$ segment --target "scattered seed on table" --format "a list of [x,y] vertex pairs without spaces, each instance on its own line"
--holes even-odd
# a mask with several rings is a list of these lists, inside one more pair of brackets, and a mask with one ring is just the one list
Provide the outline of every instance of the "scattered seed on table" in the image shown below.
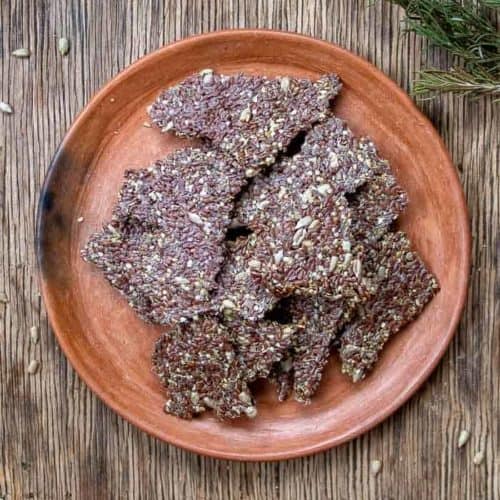
[[37,344],[39,339],[39,330],[37,326],[32,326],[30,330],[30,334],[31,340],[34,344]]
[[148,122],[144,122],[143,125],[143,127],[148,128],[152,128],[152,127],[151,123]]
[[373,476],[377,476],[378,474],[381,470],[382,466],[382,462],[379,460],[372,460],[370,466],[371,472]]
[[14,50],[12,53],[13,56],[19,58],[25,58],[29,57],[31,53],[29,49],[25,48],[21,48]]
[[11,114],[13,113],[13,109],[12,108],[8,103],[1,101],[0,102],[0,111],[3,113],[7,114]]
[[473,460],[474,465],[479,465],[483,462],[485,455],[484,451],[480,450],[482,451],[479,451],[474,455]]
[[58,41],[58,49],[60,53],[62,56],[66,56],[68,53],[70,48],[70,44],[68,39],[64,37],[60,37]]
[[468,441],[470,437],[470,431],[466,430],[462,430],[459,435],[458,442],[458,448],[460,448],[464,446]]
[[81,216],[77,218],[77,222],[80,223],[84,221],[84,217],[82,216]]
[[36,374],[39,368],[40,362],[37,360],[31,360],[28,366],[27,370],[28,374],[32,375]]

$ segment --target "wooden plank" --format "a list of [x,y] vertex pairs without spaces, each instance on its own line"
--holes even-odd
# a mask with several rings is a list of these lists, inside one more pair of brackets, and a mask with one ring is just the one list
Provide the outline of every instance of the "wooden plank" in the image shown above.
[[[444,359],[423,389],[402,409],[373,431],[347,445],[313,457],[278,463],[242,464],[199,457],[156,441],[123,421],[94,397],[69,366],[48,329],[46,317],[38,292],[33,245],[34,217],[38,192],[52,155],[65,130],[93,93],[116,73],[151,50],[189,35],[225,28],[258,27],[296,31],[333,41],[373,62],[407,90],[414,72],[423,65],[446,64],[446,58],[439,50],[428,50],[424,41],[412,35],[400,36],[401,9],[384,2],[308,0],[160,0],[97,2],[91,0],[53,1],[2,0],[0,7],[0,100],[9,101],[16,112],[11,116],[0,115],[0,299],[5,295],[9,302],[0,304],[0,494],[6,498],[104,499],[109,498],[241,499],[454,498],[487,499],[500,498],[498,417],[500,393],[498,364],[500,319],[498,272],[499,247],[499,112],[487,98],[474,103],[447,96],[421,105],[443,136],[459,169],[469,204],[474,237],[472,278],[467,309],[458,333]],[[71,52],[64,58],[57,52],[57,38],[65,35],[71,40]],[[457,450],[457,437],[462,428],[471,430],[471,439],[463,449]],[[18,47],[29,47],[33,53],[29,59],[15,59],[8,54]],[[371,459],[381,459],[384,468],[375,479],[368,471]],[[25,371],[31,358],[42,361],[39,373],[30,377]],[[39,325],[41,340],[36,346],[29,341],[30,326]],[[471,459],[479,449],[487,453],[483,464],[476,467]]]

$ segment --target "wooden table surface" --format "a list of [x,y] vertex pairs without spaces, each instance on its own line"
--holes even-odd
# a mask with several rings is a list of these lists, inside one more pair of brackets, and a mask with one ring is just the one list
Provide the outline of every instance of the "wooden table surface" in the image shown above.
[[[500,497],[499,450],[499,377],[500,285],[498,281],[500,193],[499,168],[499,106],[486,99],[472,102],[450,96],[418,104],[442,134],[460,174],[470,209],[473,236],[473,265],[467,307],[458,332],[437,370],[412,400],[376,429],[351,443],[312,457],[274,463],[235,463],[200,457],[152,439],[117,416],[94,396],[69,365],[51,333],[39,293],[33,245],[34,217],[39,190],[52,155],[67,128],[95,91],[125,67],[151,50],[192,34],[228,28],[259,27],[295,31],[332,41],[368,59],[408,91],[413,74],[423,65],[446,65],[446,56],[414,35],[402,36],[400,28],[402,10],[384,1],[322,0],[245,0],[219,1],[197,0],[100,1],[0,0],[0,100],[10,102],[15,113],[0,116],[0,451],[0,498],[79,499],[163,498],[188,499],[447,499],[492,499]],[[57,39],[63,35],[71,41],[70,53],[64,59],[57,51]],[[33,50],[30,59],[16,59],[9,54],[21,46]],[[470,430],[470,440],[462,449],[456,447],[461,429]],[[382,471],[375,478],[368,467],[372,459],[382,460]],[[29,376],[26,369],[32,358],[41,362],[39,373]],[[30,327],[40,327],[40,342],[35,345],[30,340]],[[479,451],[486,453],[483,463],[475,465],[472,457]]]

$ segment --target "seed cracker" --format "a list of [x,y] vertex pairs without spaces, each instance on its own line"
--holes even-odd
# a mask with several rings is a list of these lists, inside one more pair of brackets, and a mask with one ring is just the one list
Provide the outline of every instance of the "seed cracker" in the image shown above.
[[258,225],[261,220],[266,218],[269,210],[277,200],[285,199],[288,195],[281,186],[287,182],[300,194],[300,198],[295,201],[297,205],[306,206],[319,194],[324,198],[353,192],[375,176],[379,172],[378,158],[374,144],[369,139],[357,139],[341,119],[333,117],[317,125],[307,135],[299,153],[275,166],[269,176],[257,176],[238,202],[235,217],[240,223],[252,227]]
[[[340,301],[332,302],[320,297],[294,298],[291,303],[294,317],[303,315],[304,330],[296,335],[296,345],[300,347],[292,351],[288,363],[291,369],[284,373],[282,369],[283,363],[278,367],[274,378],[278,386],[278,395],[281,400],[285,399],[294,389],[295,397],[299,402],[308,402],[319,384],[324,366],[327,362],[335,335],[349,321],[354,312],[352,306],[345,302]],[[350,205],[353,212],[353,231],[358,244],[370,246],[386,232],[389,226],[405,208],[407,204],[407,196],[403,189],[399,186],[386,161],[377,158],[374,162],[376,174],[359,189]],[[377,278],[372,276],[371,283],[376,282]],[[325,336],[325,332],[332,332]]]
[[427,269],[417,254],[410,249],[410,242],[403,232],[387,233],[378,243],[374,244],[368,257],[367,270],[375,280],[378,276],[379,285],[377,293],[372,300],[360,307],[357,319],[347,327],[340,340],[340,355],[342,362],[342,371],[347,374],[356,382],[362,379],[378,359],[378,355],[390,336],[395,334],[416,317],[436,293],[439,287],[435,278]]
[[216,286],[216,278],[224,259],[224,237],[230,218],[234,197],[245,181],[239,170],[219,153],[197,149],[187,149],[175,153],[145,170],[128,172],[110,223],[100,232],[93,235],[82,252],[83,258],[99,267],[111,284],[121,292],[142,318],[155,323],[164,324],[181,321],[210,309],[210,293]]
[[285,296],[292,294],[311,295],[324,294],[330,297],[344,296],[356,301],[366,292],[366,285],[362,279],[360,250],[353,245],[350,231],[351,219],[346,199],[340,195],[334,198],[314,191],[306,201],[301,200],[301,190],[294,181],[297,177],[287,177],[285,168],[279,182],[273,184],[273,191],[267,200],[264,217],[252,225],[256,236],[253,257],[248,263],[253,279],[270,290],[274,295]]
[[165,411],[180,417],[189,419],[207,409],[213,409],[219,419],[230,419],[245,415],[252,417],[256,415],[253,399],[244,377],[245,372],[231,342],[231,335],[227,328],[222,325],[217,318],[205,317],[197,321],[181,324],[164,333],[157,342],[153,356],[153,368],[166,390],[168,397],[165,407]]
[[350,204],[353,222],[353,233],[358,241],[369,243],[380,239],[387,231],[390,225],[405,209],[408,203],[408,196],[398,183],[389,166],[388,162],[379,158],[375,162],[375,176],[359,189]]
[[209,235],[220,241],[224,238],[225,232],[230,222],[230,214],[233,208],[234,198],[241,190],[246,182],[239,167],[223,153],[205,148],[187,148],[174,152],[145,169],[126,171],[124,184],[121,189],[119,201],[114,210],[113,218],[122,221],[129,221],[141,226],[174,230],[177,224],[182,226],[186,224],[185,218],[179,218],[178,213],[181,212],[187,215],[191,223],[199,226]]
[[293,373],[293,384],[294,396],[297,401],[304,403],[309,403],[311,398],[319,386],[324,368],[330,355],[330,349],[332,342],[343,326],[350,318],[352,309],[343,300],[332,301],[319,297],[313,298],[296,298],[292,301],[291,310],[293,317],[305,324],[305,329],[296,334],[292,361]]
[[330,102],[339,92],[341,85],[337,75],[325,75],[315,81],[285,77],[272,79],[261,76],[252,76],[240,74],[228,76],[218,74],[210,70],[204,70],[198,75],[192,75],[178,85],[163,92],[149,110],[153,124],[165,131],[185,137],[199,137],[209,139],[216,145],[230,154],[246,169],[249,177],[255,174],[254,169],[274,163],[276,155],[285,148],[300,131],[310,129],[313,123],[327,119]]
[[341,300],[332,301],[319,297],[292,297],[288,305],[294,323],[299,322],[302,326],[294,336],[292,349],[289,351],[289,355],[279,365],[275,365],[272,375],[272,380],[277,386],[279,400],[284,401],[293,391],[295,399],[299,402],[308,404],[319,386],[324,368],[330,355],[332,343],[342,328],[351,318],[353,309]]
[[250,382],[259,378],[268,378],[274,364],[282,360],[292,346],[296,334],[300,329],[300,325],[285,325],[272,321],[265,320],[254,322],[238,319],[233,319],[226,321],[227,328],[231,330],[231,336],[245,373],[246,380]]
[[227,254],[221,271],[217,278],[217,290],[212,300],[215,310],[223,311],[225,315],[233,316],[237,315],[249,320],[256,321],[262,319],[267,311],[273,308],[279,299],[267,289],[258,284],[252,279],[248,263],[252,258],[252,249],[255,244],[256,239],[253,234],[246,238],[241,237],[234,241],[227,242]]

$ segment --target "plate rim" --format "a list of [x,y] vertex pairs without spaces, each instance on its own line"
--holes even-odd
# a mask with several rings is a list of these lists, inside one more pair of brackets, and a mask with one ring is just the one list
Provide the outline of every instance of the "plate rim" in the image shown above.
[[[39,285],[50,325],[65,356],[78,375],[98,398],[107,406],[127,421],[149,435],[161,441],[201,455],[224,459],[253,462],[274,461],[312,455],[336,447],[364,434],[389,417],[408,401],[430,376],[442,358],[457,330],[467,298],[470,275],[472,242],[470,218],[463,188],[447,147],[432,123],[418,108],[406,92],[380,69],[362,57],[331,42],[294,32],[269,29],[228,29],[193,35],[163,46],[141,57],[118,73],[98,90],[74,119],[55,152],[50,163],[41,189],[37,208],[35,228],[35,248]],[[126,414],[89,374],[84,365],[72,351],[65,339],[66,335],[61,330],[54,308],[50,307],[52,293],[45,277],[42,263],[43,253],[41,245],[45,228],[44,205],[45,196],[49,191],[63,155],[65,147],[87,115],[101,98],[148,60],[156,57],[160,54],[173,51],[180,46],[186,46],[219,37],[230,37],[237,38],[242,35],[267,36],[298,42],[314,43],[326,49],[334,49],[353,61],[366,72],[374,74],[426,127],[429,133],[439,146],[445,161],[443,167],[450,171],[454,184],[453,188],[457,193],[457,217],[462,220],[463,261],[465,265],[458,270],[460,287],[459,293],[450,317],[448,329],[441,337],[437,348],[410,385],[387,405],[369,419],[339,437],[326,437],[319,443],[277,452],[263,450],[258,454],[246,454],[241,451],[237,452],[213,450],[195,442],[182,439],[172,433],[168,440],[157,430],[143,423],[141,419]]]

